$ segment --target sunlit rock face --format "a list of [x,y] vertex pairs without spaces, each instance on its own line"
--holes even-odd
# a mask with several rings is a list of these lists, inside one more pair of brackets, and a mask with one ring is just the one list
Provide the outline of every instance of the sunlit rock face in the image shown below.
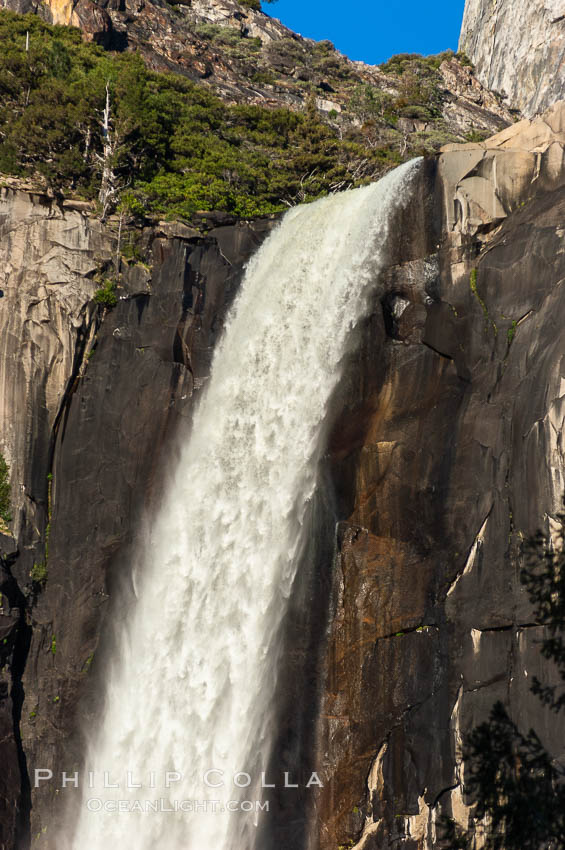
[[443,147],[439,162],[447,229],[451,239],[473,236],[485,227],[490,228],[524,205],[528,198],[545,190],[552,190],[565,184],[565,110],[563,102],[558,102],[535,120],[526,119],[514,124],[480,144],[448,145]]
[[466,0],[464,16],[459,46],[475,65],[478,78],[488,88],[505,95],[508,103],[529,117],[544,110],[565,95],[565,3],[561,0]]
[[496,699],[506,699],[513,717],[525,730],[533,726],[556,755],[563,756],[564,725],[528,691],[532,675],[549,682],[554,674],[535,647],[540,636],[517,578],[521,541],[557,513],[565,482],[563,446],[565,271],[565,173],[562,166],[564,108],[562,103],[535,122],[525,121],[480,145],[450,146],[423,177],[408,220],[398,222],[398,249],[342,389],[340,417],[330,439],[330,466],[339,500],[329,637],[325,659],[325,686],[319,723],[319,765],[327,784],[318,802],[316,840],[323,849],[354,845],[359,850],[424,850],[439,847],[435,825],[445,813],[466,828],[470,817],[462,786],[461,739],[486,716]]

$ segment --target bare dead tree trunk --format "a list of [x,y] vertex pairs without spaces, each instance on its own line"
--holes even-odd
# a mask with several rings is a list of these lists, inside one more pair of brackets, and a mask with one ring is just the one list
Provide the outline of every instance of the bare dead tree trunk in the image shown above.
[[117,147],[117,135],[112,130],[111,101],[110,94],[109,81],[106,84],[106,99],[102,122],[103,144],[103,152],[102,157],[98,157],[102,167],[102,174],[101,185],[99,195],[99,200],[102,206],[102,219],[105,219],[109,208],[117,193],[118,189],[116,176],[113,167],[113,160]]
[[84,162],[87,162],[89,157],[92,135],[91,128],[87,127],[85,138],[85,147],[83,157]]
[[122,209],[120,213],[117,241],[115,263],[115,271],[116,283],[119,284],[120,277],[121,259],[121,247],[122,231],[124,214]]

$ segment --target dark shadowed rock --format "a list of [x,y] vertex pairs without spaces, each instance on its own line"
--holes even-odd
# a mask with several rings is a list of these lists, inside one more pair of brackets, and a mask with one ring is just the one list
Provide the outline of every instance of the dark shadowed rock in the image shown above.
[[110,47],[112,43],[112,24],[111,19],[108,13],[102,6],[90,0],[79,0],[74,6],[71,18],[72,24],[81,28],[87,41],[92,41],[107,47]]
[[[450,225],[453,193],[442,178],[465,152],[451,151],[440,160],[436,211],[425,219],[414,210],[415,232],[429,232],[430,222],[444,220],[444,229],[435,251],[426,257],[431,273],[414,287],[410,264],[393,276],[394,296],[425,304],[425,323],[415,316],[414,332],[391,333],[376,304],[340,402],[341,411],[330,444],[336,490],[341,496],[330,637],[327,649],[327,689],[320,720],[320,768],[329,780],[318,802],[319,847],[354,846],[364,850],[404,847],[411,850],[435,847],[435,823],[441,814],[453,815],[464,828],[470,815],[462,791],[461,739],[501,697],[523,729],[534,727],[556,756],[563,756],[564,722],[543,709],[528,690],[532,674],[546,680],[556,677],[534,648],[538,633],[518,579],[519,543],[557,513],[564,484],[562,443],[565,352],[562,319],[565,309],[563,233],[565,194],[560,173],[551,192],[530,182],[505,202],[500,225],[486,216],[468,229],[463,218]],[[480,185],[477,201],[489,191]]]

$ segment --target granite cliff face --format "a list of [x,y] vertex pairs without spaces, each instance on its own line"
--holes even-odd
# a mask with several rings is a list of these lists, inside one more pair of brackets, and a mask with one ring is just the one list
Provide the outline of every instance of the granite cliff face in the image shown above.
[[565,201],[563,104],[533,124],[525,121],[483,144],[447,149],[429,169],[411,216],[417,222],[408,245],[401,243],[339,402],[342,410],[330,444],[332,473],[340,499],[330,633],[318,741],[324,772],[330,779],[319,802],[319,847],[353,846],[362,850],[402,847],[419,850],[441,846],[435,828],[441,814],[451,816],[465,829],[471,818],[463,790],[462,739],[487,713],[497,698],[505,701],[519,726],[536,729],[556,756],[563,757],[563,721],[543,710],[528,688],[532,675],[549,682],[554,674],[535,647],[541,631],[533,620],[517,576],[519,543],[541,525],[548,529],[560,505],[565,473],[562,439],[565,340],[562,333],[564,262],[562,218]]
[[486,87],[503,94],[508,105],[516,107],[529,117],[544,110],[565,95],[565,5],[562,0],[529,0],[525,2],[510,0],[466,0],[465,10],[459,47],[474,63],[477,76]]
[[58,428],[64,400],[80,368],[87,340],[91,338],[95,323],[93,305],[89,303],[96,287],[89,278],[98,263],[109,257],[110,243],[97,222],[88,223],[78,210],[54,206],[48,198],[4,187],[0,193],[0,386],[0,450],[12,469],[12,536],[1,534],[9,529],[0,527],[0,575],[2,647],[2,698],[0,704],[2,729],[2,762],[7,768],[1,777],[0,794],[9,817],[2,819],[2,847],[13,846],[14,833],[26,827],[20,821],[21,807],[28,794],[25,765],[20,740],[21,679],[33,626],[29,608],[33,564],[44,560],[45,532],[48,522],[48,483],[54,438]]
[[[521,725],[534,725],[557,755],[562,755],[563,729],[528,692],[528,677],[548,674],[534,644],[539,634],[517,583],[519,541],[556,513],[565,479],[562,439],[565,342],[562,335],[565,109],[560,105],[534,124],[526,120],[482,144],[452,148],[424,164],[412,206],[394,225],[399,235],[337,399],[319,507],[314,514],[310,557],[290,610],[288,666],[281,678],[279,765],[301,759],[306,771],[315,764],[326,783],[312,810],[304,798],[290,819],[283,799],[263,846],[391,848],[422,850],[438,846],[434,830],[439,813],[449,813],[465,826],[470,815],[462,791],[461,738],[502,696]],[[178,421],[187,416],[208,372],[211,353],[246,260],[273,223],[213,224],[207,237],[181,225],[163,224],[141,234],[146,263],[121,264],[122,286],[116,310],[106,313],[91,302],[98,268],[115,261],[116,231],[77,209],[15,187],[3,190],[2,243],[2,409],[0,448],[12,463],[13,535],[1,536],[3,613],[1,728],[3,813],[0,847],[56,847],[56,818],[63,808],[54,783],[32,791],[28,773],[39,765],[58,771],[80,762],[83,724],[94,722],[108,620],[121,615],[114,602],[140,510],[152,510]],[[46,580],[34,583],[30,576],[36,563],[46,563]]]
[[[313,850],[355,846],[359,850],[424,850],[441,846],[434,829],[441,813],[467,827],[471,814],[463,789],[462,738],[501,697],[522,727],[534,726],[557,757],[563,755],[564,725],[546,714],[528,690],[530,677],[552,678],[535,645],[539,634],[517,580],[520,541],[541,526],[550,527],[565,486],[564,426],[565,106],[558,105],[536,121],[508,125],[513,115],[454,57],[440,65],[446,93],[442,117],[458,138],[477,128],[500,132],[486,142],[446,147],[439,156],[425,161],[410,209],[394,223],[397,238],[333,407],[335,418],[312,522],[311,545],[289,610],[286,662],[280,678],[280,731],[274,760],[278,766],[317,768],[326,786],[317,798],[283,799],[265,831],[263,847]],[[129,581],[123,570],[140,514],[156,505],[178,423],[187,419],[208,375],[212,352],[248,258],[274,225],[274,220],[244,222],[208,215],[206,235],[182,224],[160,223],[137,230],[138,260],[120,258],[117,218],[101,224],[88,204],[49,196],[16,180],[5,180],[0,197],[0,451],[10,464],[13,523],[0,529],[0,849],[57,848],[56,829],[65,804],[55,783],[31,789],[32,769],[47,766],[55,773],[81,763],[83,727],[96,721],[108,626],[123,613],[117,601]],[[276,22],[231,0],[195,0],[188,4],[7,1],[11,8],[78,25],[90,40],[140,51],[153,68],[178,70],[215,88],[226,100],[303,107],[302,81],[316,85],[320,111],[346,113],[346,93],[305,59],[310,46]],[[549,3],[523,5],[518,16],[504,1],[493,6],[468,0],[461,46],[475,62],[480,80],[507,93],[510,103],[531,114],[562,92],[562,11]],[[204,24],[261,39],[261,61],[277,72],[276,82],[250,78],[250,56],[234,55],[195,30]],[[353,79],[397,91],[390,74],[343,59]],[[108,271],[119,275],[118,304],[109,312],[93,296]],[[420,118],[402,118],[405,134],[422,131]],[[538,53],[525,43],[523,32],[534,32]]]

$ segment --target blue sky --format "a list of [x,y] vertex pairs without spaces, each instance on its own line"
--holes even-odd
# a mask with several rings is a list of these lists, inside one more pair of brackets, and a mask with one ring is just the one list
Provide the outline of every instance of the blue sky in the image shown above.
[[307,37],[331,40],[340,51],[353,59],[375,64],[385,61],[393,54],[404,52],[415,52],[425,54],[436,53],[449,48],[456,50],[465,0],[432,0],[426,3],[420,0],[362,0],[279,0],[272,4],[264,3],[263,9],[269,14],[280,19],[285,25]]

